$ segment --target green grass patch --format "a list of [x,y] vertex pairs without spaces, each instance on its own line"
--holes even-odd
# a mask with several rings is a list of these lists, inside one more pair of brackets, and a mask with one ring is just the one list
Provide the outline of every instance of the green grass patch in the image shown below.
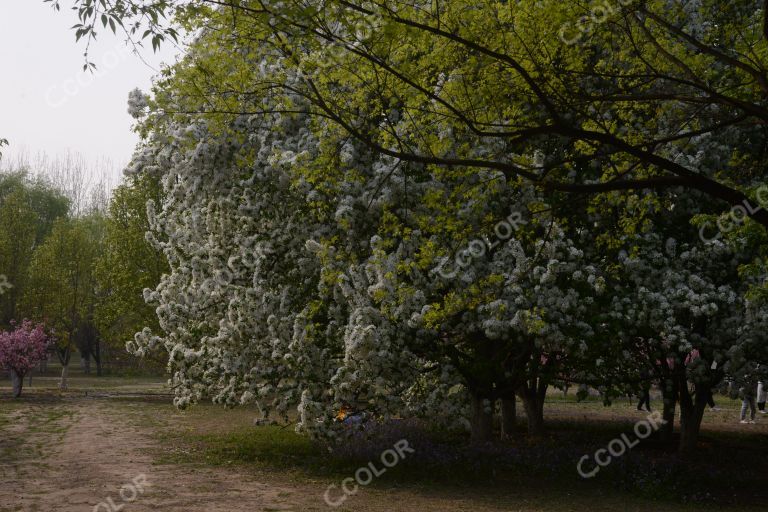
[[164,457],[164,462],[173,463],[185,462],[201,463],[219,466],[238,464],[247,464],[263,470],[291,471],[320,476],[336,476],[357,468],[354,461],[346,461],[333,457],[308,438],[295,433],[290,427],[286,428],[278,426],[264,426],[245,428],[241,427],[229,432],[212,434],[192,434],[188,433],[183,436],[186,447],[178,447]]

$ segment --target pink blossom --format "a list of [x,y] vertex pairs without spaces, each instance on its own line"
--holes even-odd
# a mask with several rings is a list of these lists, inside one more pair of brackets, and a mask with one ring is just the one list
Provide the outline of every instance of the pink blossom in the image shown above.
[[49,345],[49,338],[42,325],[34,325],[30,320],[24,320],[21,325],[12,331],[0,333],[0,367],[13,371],[21,377],[46,357],[46,352]]
[[700,353],[698,349],[693,349],[687,356],[685,361],[685,365],[688,365],[693,361],[699,358],[700,358]]

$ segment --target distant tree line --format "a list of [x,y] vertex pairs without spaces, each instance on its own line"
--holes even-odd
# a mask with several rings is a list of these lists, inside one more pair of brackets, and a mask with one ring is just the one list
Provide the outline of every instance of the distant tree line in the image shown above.
[[0,161],[0,273],[9,285],[0,296],[0,327],[8,328],[12,323],[27,319],[42,323],[54,333],[53,351],[63,367],[61,386],[66,388],[68,369],[73,353],[77,353],[87,373],[93,364],[97,375],[101,375],[105,359],[126,369],[146,367],[124,351],[124,345],[135,333],[154,321],[153,310],[143,303],[143,288],[157,283],[164,268],[163,259],[143,240],[147,224],[145,202],[159,193],[158,183],[144,177],[129,178],[111,193],[103,180],[93,184],[81,158],[69,156],[55,160],[39,158],[32,163],[22,157],[11,163]]

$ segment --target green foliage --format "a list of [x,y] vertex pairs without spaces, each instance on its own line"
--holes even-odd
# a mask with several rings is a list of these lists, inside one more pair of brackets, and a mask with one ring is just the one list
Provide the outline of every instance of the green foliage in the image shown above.
[[109,207],[109,213],[105,221],[105,231],[100,253],[95,263],[95,277],[98,283],[99,298],[95,308],[95,323],[111,345],[122,353],[126,341],[146,327],[157,329],[157,319],[153,307],[144,302],[143,291],[146,287],[152,289],[159,283],[161,275],[169,269],[165,258],[147,242],[145,235],[149,228],[147,216],[147,201],[160,202],[160,188],[156,178],[148,173],[127,178],[125,183],[115,189]]
[[67,214],[69,202],[62,194],[40,180],[33,180],[23,173],[0,174],[0,273],[6,276],[7,280],[13,287],[0,297],[0,325],[7,325],[11,320],[18,319],[16,312],[18,302],[23,295],[28,278],[28,271],[35,249],[39,246],[50,231],[55,221]]
[[103,218],[97,214],[77,219],[63,218],[56,220],[49,235],[35,252],[29,270],[29,280],[22,302],[21,308],[26,316],[42,322],[54,329],[59,346],[64,349],[73,347],[79,326],[92,318],[97,298],[96,280],[93,272],[95,260],[101,251],[100,247],[103,234]]
[[[764,181],[764,127],[768,114],[763,105],[768,83],[765,72],[768,47],[760,3],[753,0],[685,2],[651,1],[565,2],[561,0],[473,1],[332,0],[321,2],[269,0],[228,3],[184,0],[152,2],[77,0],[76,37],[92,36],[94,27],[113,19],[139,42],[149,37],[154,48],[175,35],[173,26],[213,33],[223,27],[227,38],[208,40],[196,50],[209,55],[221,42],[231,50],[190,73],[183,89],[206,97],[204,112],[240,112],[241,100],[261,94],[282,95],[281,111],[290,112],[300,96],[310,102],[312,114],[332,121],[339,132],[358,139],[374,149],[409,162],[430,163],[453,169],[462,166],[501,170],[509,177],[520,177],[546,191],[594,194],[608,190],[687,187],[733,205],[742,201],[755,180]],[[274,50],[264,62],[299,71],[302,79],[285,90],[280,81],[252,81],[253,50],[247,44],[257,40]],[[183,92],[164,105],[172,112],[187,111]],[[639,231],[647,228],[641,217],[626,220],[624,229]],[[755,218],[768,227],[768,212],[756,213]]]

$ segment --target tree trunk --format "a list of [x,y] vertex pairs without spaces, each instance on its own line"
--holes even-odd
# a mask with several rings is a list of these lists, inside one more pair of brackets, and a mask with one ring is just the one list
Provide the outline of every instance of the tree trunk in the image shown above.
[[680,393],[680,437],[678,449],[680,455],[689,455],[695,452],[697,445],[703,416],[707,403],[710,391],[705,389],[696,389],[695,400],[691,395],[686,385],[682,385]]
[[86,353],[81,359],[81,363],[83,370],[86,375],[90,375],[91,371],[91,369],[90,356]]
[[543,404],[547,386],[540,383],[532,388],[526,387],[521,396],[526,414],[528,429],[528,435],[532,437],[541,437],[544,433]]
[[11,370],[11,374],[13,393],[13,398],[18,398],[21,396],[23,385],[23,381],[24,375],[18,374],[15,370]]
[[514,394],[509,398],[503,398],[501,401],[501,439],[515,439],[516,417],[516,398]]
[[58,347],[57,352],[58,357],[61,364],[62,368],[61,378],[59,386],[60,390],[66,390],[68,386],[67,379],[68,371],[68,367],[71,357],[71,344],[69,343],[64,347]]
[[676,404],[679,392],[677,382],[672,378],[665,378],[662,382],[663,410],[663,418],[665,423],[661,428],[661,437],[663,442],[671,442],[674,434],[674,424],[676,413]]
[[96,374],[98,377],[102,376],[102,371],[101,354],[100,343],[101,342],[97,341],[92,355],[93,355],[96,365]]
[[67,390],[68,386],[68,364],[62,366],[62,369],[60,382],[59,386],[60,390]]
[[471,442],[476,445],[488,443],[492,441],[493,437],[493,415],[494,403],[473,393],[471,397],[472,420],[471,421]]

